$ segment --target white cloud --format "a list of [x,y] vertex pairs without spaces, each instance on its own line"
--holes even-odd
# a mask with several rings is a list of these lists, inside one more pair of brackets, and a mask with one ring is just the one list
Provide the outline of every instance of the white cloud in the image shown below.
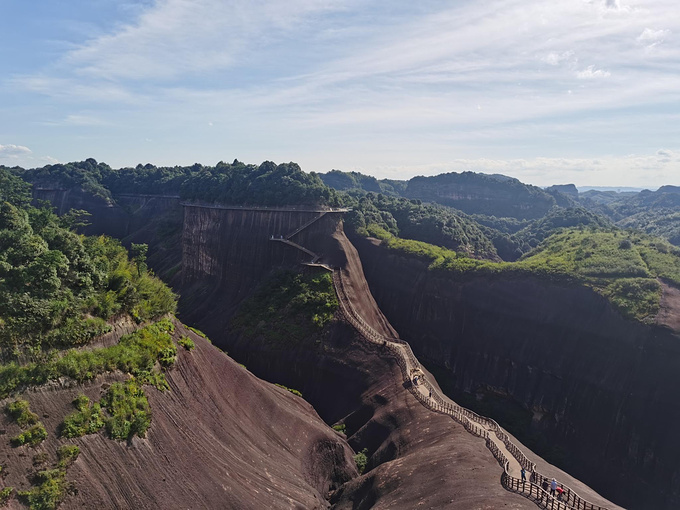
[[606,78],[611,76],[611,72],[600,69],[596,69],[594,65],[591,65],[586,68],[582,70],[577,72],[576,75],[579,79],[591,79]]
[[135,22],[117,29],[112,33],[92,40],[66,55],[63,63],[76,69],[79,74],[109,80],[160,80],[179,77],[187,73],[211,73],[240,63],[256,49],[267,45],[272,39],[281,37],[300,29],[307,17],[319,13],[341,9],[346,2],[339,0],[320,2],[312,0],[290,0],[286,2],[270,0],[158,0],[152,6],[142,13]]
[[[253,161],[276,158],[313,162],[313,170],[348,165],[408,165],[416,161],[482,161],[531,161],[520,168],[537,168],[535,154],[589,156],[633,150],[653,154],[659,146],[671,146],[678,137],[678,119],[661,118],[680,104],[680,46],[667,43],[680,28],[678,0],[552,0],[502,0],[417,3],[393,0],[388,13],[383,2],[296,0],[154,0],[138,11],[134,21],[80,44],[52,65],[13,79],[14,90],[50,95],[50,116],[60,120],[63,130],[50,129],[52,147],[26,140],[26,144],[60,156],[98,149],[96,155],[112,164],[137,164],[136,158],[173,164],[203,158],[224,159],[220,151],[233,150],[241,160],[251,153]],[[107,137],[81,127],[106,123]],[[110,147],[138,143],[142,148],[120,151]],[[41,110],[26,131],[45,120]],[[603,122],[596,130],[587,124],[595,118]],[[640,116],[649,116],[643,130]]]
[[550,65],[555,66],[559,65],[562,61],[571,61],[575,62],[577,60],[574,56],[574,51],[567,51],[561,53],[551,52],[544,56],[541,60],[546,63]]
[[27,147],[19,145],[10,144],[6,145],[0,145],[0,158],[16,158],[20,157],[25,156],[31,153],[31,150]]
[[672,31],[664,29],[654,30],[646,27],[643,31],[636,39],[637,42],[647,47],[648,48],[652,48],[664,42],[664,40],[670,36],[671,32]]

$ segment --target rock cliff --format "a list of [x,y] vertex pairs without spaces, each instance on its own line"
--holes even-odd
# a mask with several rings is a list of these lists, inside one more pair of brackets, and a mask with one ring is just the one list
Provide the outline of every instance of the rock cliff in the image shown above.
[[[214,341],[259,376],[300,390],[327,423],[345,423],[350,445],[357,451],[367,448],[369,460],[366,474],[340,488],[331,498],[334,507],[360,509],[378,507],[412,508],[421,505],[427,508],[469,508],[473,506],[531,508],[533,503],[503,490],[499,482],[501,470],[481,440],[472,436],[448,417],[430,412],[403,388],[397,363],[378,348],[368,345],[339,317],[318,336],[299,341],[272,343],[263,338],[244,337],[230,328],[230,319],[242,298],[275,267],[298,266],[305,256],[293,248],[268,240],[269,236],[302,225],[307,218],[285,212],[215,210],[196,207],[185,215],[184,257],[184,294],[195,285],[211,290],[211,298],[201,297],[188,313],[193,321],[212,337]],[[387,334],[396,333],[374,301],[364,279],[361,260],[336,219],[328,218],[324,224],[320,220],[297,242],[324,254],[324,262],[344,268],[348,275],[348,289],[354,304],[373,327]],[[617,508],[561,471],[554,469],[553,474],[572,485],[580,487],[587,498],[613,508]]]
[[676,460],[680,447],[680,439],[674,431],[680,423],[680,410],[675,406],[680,386],[680,338],[668,327],[648,326],[623,319],[603,298],[585,287],[557,285],[540,279],[473,278],[462,281],[448,275],[428,271],[425,263],[390,252],[371,239],[354,239],[371,289],[380,308],[421,360],[436,375],[442,388],[461,403],[495,418],[541,454],[610,497],[632,508],[676,508],[680,503],[680,471]]

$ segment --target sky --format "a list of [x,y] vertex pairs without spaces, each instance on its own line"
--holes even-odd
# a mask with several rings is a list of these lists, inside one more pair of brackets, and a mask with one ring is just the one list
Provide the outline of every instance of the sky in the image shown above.
[[502,173],[536,185],[564,184],[651,187],[680,183],[680,4],[675,0],[407,0],[68,0],[0,0],[0,165],[32,167],[91,158],[119,167],[141,164],[176,165],[238,160],[250,163],[295,161],[306,171],[355,170],[382,178],[400,179],[456,171]]

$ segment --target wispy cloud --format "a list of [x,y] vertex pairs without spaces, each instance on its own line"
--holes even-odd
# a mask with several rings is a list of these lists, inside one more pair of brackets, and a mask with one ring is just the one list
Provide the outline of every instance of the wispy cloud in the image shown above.
[[[506,161],[520,169],[519,160],[531,161],[534,169],[561,164],[559,156],[570,150],[568,161],[591,161],[606,153],[622,159],[632,145],[639,154],[654,154],[659,146],[672,146],[680,132],[664,115],[680,111],[680,46],[669,43],[680,29],[680,7],[675,0],[492,0],[488,2],[418,3],[395,0],[388,5],[379,0],[289,0],[155,0],[135,9],[132,21],[112,24],[106,33],[71,46],[50,65],[9,79],[15,93],[49,96],[49,119],[37,118],[33,124],[59,124],[59,133],[96,138],[103,157],[112,154],[111,164],[135,164],[105,144],[153,140],[125,156],[147,160],[178,156],[178,152],[149,153],[166,139],[168,145],[184,147],[186,159],[219,158],[225,139],[231,149],[265,159],[280,154],[287,159],[313,162],[315,170],[355,165],[362,157],[370,169],[383,165],[411,169],[416,158],[432,161]],[[651,158],[649,165],[678,165]],[[627,165],[630,171],[642,172],[642,167]],[[191,140],[187,143],[171,144],[170,140]]]
[[0,145],[0,158],[17,158],[31,153],[31,150],[27,147],[19,145],[11,144],[5,145]]

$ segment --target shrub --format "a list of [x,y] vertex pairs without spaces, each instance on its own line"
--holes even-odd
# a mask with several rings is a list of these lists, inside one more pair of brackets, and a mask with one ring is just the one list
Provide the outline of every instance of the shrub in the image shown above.
[[45,470],[37,473],[34,480],[35,486],[26,491],[22,491],[18,493],[20,499],[32,510],[55,510],[63,499],[69,486],[66,480],[66,469],[59,469]]
[[177,354],[177,350],[174,345],[170,345],[162,350],[161,351],[158,359],[161,365],[166,368],[172,366],[176,361]]
[[59,468],[66,468],[72,464],[76,460],[80,453],[79,447],[75,445],[63,445],[57,450],[58,460],[59,460],[58,465]]
[[367,448],[364,448],[362,451],[354,455],[354,460],[358,470],[359,474],[363,474],[367,465],[368,460],[367,455]]
[[22,428],[38,423],[38,415],[30,411],[30,405],[28,401],[20,399],[9,403],[6,408],[8,413],[17,423]]
[[11,498],[12,494],[13,494],[14,488],[12,487],[6,487],[0,490],[0,506],[5,506]]
[[281,384],[276,383],[278,384],[275,385],[290,392],[297,396],[302,397],[302,393],[299,391],[295,389],[289,388]]
[[343,422],[343,424],[337,424],[332,426],[333,429],[344,434],[346,431],[346,426]]
[[195,347],[193,340],[186,336],[182,336],[178,341],[178,344],[186,349],[190,351],[194,349]]
[[42,423],[39,422],[29,429],[10,439],[12,446],[18,447],[27,444],[31,446],[36,446],[46,439],[48,434]]
[[142,389],[135,380],[131,379],[123,383],[113,383],[102,401],[102,405],[106,408],[110,415],[105,421],[106,430],[111,438],[119,440],[131,439],[135,434],[143,438],[151,423],[151,411],[147,398]]
[[104,418],[100,404],[96,403],[91,406],[88,398],[84,395],[80,395],[72,402],[77,410],[65,417],[61,427],[61,437],[73,438],[95,433],[99,431],[104,425]]

